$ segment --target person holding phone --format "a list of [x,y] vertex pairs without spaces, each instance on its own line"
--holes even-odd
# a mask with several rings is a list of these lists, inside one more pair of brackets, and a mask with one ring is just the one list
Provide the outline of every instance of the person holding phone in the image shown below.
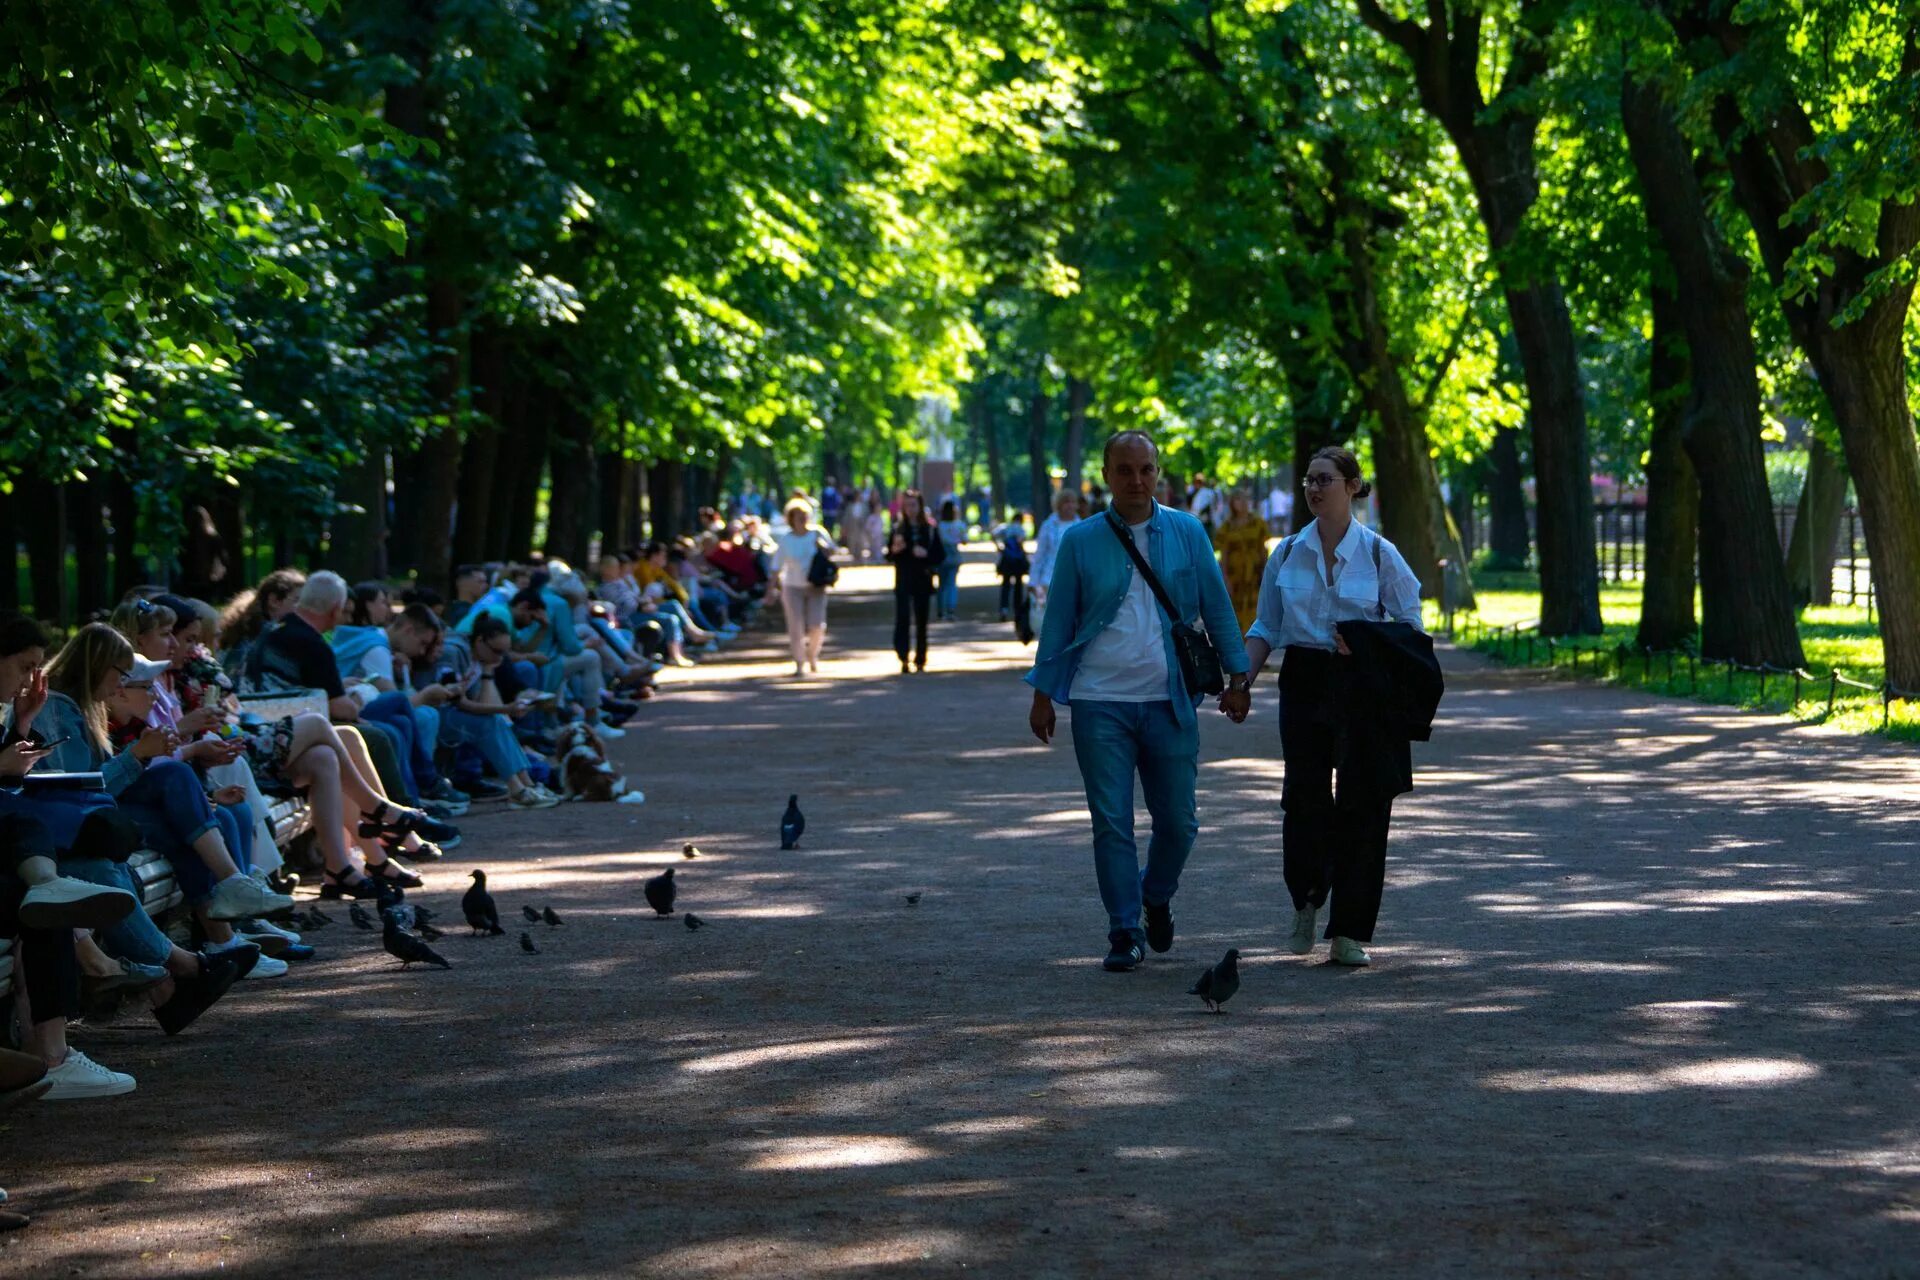
[[[901,663],[901,674],[926,671],[930,605],[934,590],[934,574],[947,555],[937,528],[919,490],[903,492],[900,515],[887,539],[885,557],[895,568],[894,598],[895,602],[894,649]],[[913,629],[912,667],[909,666],[909,615]]]
[[450,701],[440,711],[440,731],[442,743],[473,746],[508,789],[508,804],[526,810],[550,808],[559,803],[561,798],[531,779],[529,759],[513,733],[512,724],[528,714],[543,698],[551,701],[552,695],[525,689],[512,702],[502,699],[496,680],[511,651],[512,638],[506,623],[491,614],[478,617],[468,635],[439,633],[422,655],[423,662],[435,670],[438,686],[448,692]]

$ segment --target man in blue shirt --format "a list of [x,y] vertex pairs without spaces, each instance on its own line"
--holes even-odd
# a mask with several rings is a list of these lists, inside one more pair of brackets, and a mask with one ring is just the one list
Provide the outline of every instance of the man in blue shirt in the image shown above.
[[[1236,710],[1248,692],[1248,661],[1230,596],[1204,526],[1191,515],[1158,504],[1153,497],[1160,478],[1157,448],[1146,433],[1126,430],[1107,441],[1103,470],[1112,497],[1109,512],[1067,527],[1059,539],[1045,619],[1033,668],[1025,679],[1035,688],[1029,726],[1044,744],[1055,736],[1055,703],[1073,705],[1073,742],[1092,817],[1096,876],[1109,919],[1108,971],[1131,971],[1144,960],[1144,944],[1164,953],[1175,935],[1169,904],[1198,830],[1196,803],[1199,692],[1188,690],[1174,653],[1170,622],[1120,540],[1130,536],[1185,622],[1200,618],[1231,681],[1222,706]],[[1134,778],[1137,771],[1153,822],[1145,873],[1140,869],[1134,831]]]

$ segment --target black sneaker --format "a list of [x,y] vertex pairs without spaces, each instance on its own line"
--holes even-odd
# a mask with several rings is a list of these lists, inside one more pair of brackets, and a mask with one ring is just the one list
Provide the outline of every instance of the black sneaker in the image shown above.
[[1156,953],[1165,953],[1173,945],[1175,934],[1169,903],[1157,904],[1143,903],[1145,929],[1147,945]]
[[510,794],[509,789],[504,783],[486,778],[477,778],[464,783],[462,787],[475,801],[505,799]]
[[1140,942],[1131,933],[1122,931],[1110,936],[1111,950],[1103,962],[1103,968],[1110,972],[1127,972],[1136,969],[1144,960],[1144,951]]

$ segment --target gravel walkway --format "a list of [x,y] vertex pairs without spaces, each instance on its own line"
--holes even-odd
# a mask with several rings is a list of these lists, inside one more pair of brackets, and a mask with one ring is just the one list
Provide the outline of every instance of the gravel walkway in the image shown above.
[[[505,910],[552,904],[566,924],[534,930],[542,954],[450,933],[451,972],[402,972],[344,917],[316,937],[324,957],[277,984],[253,984],[175,1041],[134,1019],[74,1036],[92,1056],[141,1079],[128,1099],[23,1109],[0,1128],[0,1181],[39,1221],[0,1242],[0,1274],[29,1276],[358,1275],[781,1277],[826,1275],[1920,1277],[1920,866],[1920,757],[1782,721],[1490,670],[1451,654],[1452,685],[1433,744],[1416,752],[1420,789],[1400,802],[1375,968],[1357,973],[1286,955],[1278,840],[1280,766],[1270,683],[1247,726],[1205,723],[1201,840],[1176,906],[1178,946],[1134,975],[1106,975],[1084,808],[1068,742],[1043,750],[1026,735],[1025,652],[992,623],[986,566],[970,569],[966,623],[939,628],[933,674],[893,675],[879,570],[848,573],[824,679],[789,681],[773,635],[680,677],[617,750],[650,802],[480,817],[419,899],[453,915],[470,866],[486,865]],[[1224,1017],[1208,1016],[1184,988],[1229,945],[1242,949],[1243,989]],[[698,934],[645,912],[638,883],[662,865],[680,867],[683,903],[712,924]],[[796,790],[812,824],[801,852],[778,852],[777,818]]]

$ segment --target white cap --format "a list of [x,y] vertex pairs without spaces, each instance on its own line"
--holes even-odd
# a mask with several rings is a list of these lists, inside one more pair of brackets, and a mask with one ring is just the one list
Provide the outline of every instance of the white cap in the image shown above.
[[156,680],[169,669],[170,663],[150,659],[135,653],[133,660],[131,673],[125,678],[129,682],[141,682],[150,683]]

